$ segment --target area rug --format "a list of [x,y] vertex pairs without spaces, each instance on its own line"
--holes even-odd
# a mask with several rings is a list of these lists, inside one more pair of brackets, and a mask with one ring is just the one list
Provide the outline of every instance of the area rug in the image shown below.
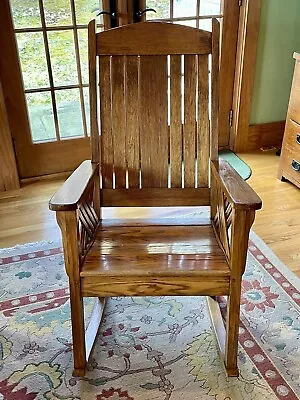
[[234,153],[233,151],[229,150],[221,150],[219,153],[219,158],[224,160],[228,162],[239,174],[239,175],[245,180],[249,179],[252,173],[252,171],[248,164],[247,164]]
[[[226,400],[297,399],[300,393],[299,307],[300,303],[299,282],[275,256],[261,240],[252,233],[246,271],[244,275],[242,299],[239,356],[240,378],[227,378],[218,353],[207,310],[206,297],[113,298],[109,300],[98,340],[85,378],[72,378],[72,348],[70,328],[68,291],[61,248],[59,243],[43,242],[2,250],[0,254],[1,287],[0,296],[0,400],[31,400],[36,399],[59,400],[136,400],[155,399],[159,400],[178,399]],[[93,300],[86,303],[87,317],[93,306]],[[225,299],[221,299],[222,304],[225,308]]]

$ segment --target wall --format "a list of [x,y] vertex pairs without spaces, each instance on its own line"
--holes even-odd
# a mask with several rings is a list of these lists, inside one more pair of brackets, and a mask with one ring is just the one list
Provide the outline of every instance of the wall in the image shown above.
[[17,169],[16,162],[11,139],[11,135],[7,118],[7,114],[6,109],[2,88],[1,81],[0,82],[0,192],[3,191],[19,188],[19,182]]
[[300,52],[300,0],[262,0],[260,26],[255,74],[254,88],[253,95],[250,120],[250,124],[259,124],[269,122],[285,120],[294,66],[293,52],[296,51]]

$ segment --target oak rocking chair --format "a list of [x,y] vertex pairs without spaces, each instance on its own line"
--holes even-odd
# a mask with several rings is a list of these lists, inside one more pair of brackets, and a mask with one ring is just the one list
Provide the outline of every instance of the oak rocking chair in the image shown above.
[[[50,209],[55,211],[62,234],[66,272],[69,277],[75,375],[83,376],[101,319],[105,297],[117,296],[207,295],[213,324],[228,375],[238,376],[237,360],[241,281],[245,266],[249,231],[254,219],[256,210],[261,208],[261,201],[255,193],[226,162],[218,160],[219,23],[214,18],[212,33],[185,26],[158,22],[147,22],[124,26],[95,34],[95,21],[89,23],[89,73],[92,159],[81,164],[50,200]],[[146,222],[142,224],[124,220],[117,224],[101,218],[101,208],[106,207],[127,207],[179,206],[210,206],[210,214],[206,221],[186,223],[180,220]],[[85,331],[83,297],[95,297],[96,303],[89,326]],[[226,323],[215,319],[221,315],[213,296],[228,296]],[[97,61],[99,66],[100,131],[97,118]],[[210,53],[213,57],[209,73]]]

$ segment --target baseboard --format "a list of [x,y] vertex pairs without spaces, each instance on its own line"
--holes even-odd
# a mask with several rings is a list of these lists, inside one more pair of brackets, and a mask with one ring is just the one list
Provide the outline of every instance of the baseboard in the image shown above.
[[248,137],[247,150],[253,150],[268,146],[280,146],[282,142],[284,132],[285,124],[285,120],[283,121],[279,121],[268,123],[259,124],[251,125],[249,127],[248,133]]
[[66,179],[70,176],[73,171],[68,171],[66,172],[61,172],[45,175],[21,179],[21,184],[23,184],[40,181],[49,180]]

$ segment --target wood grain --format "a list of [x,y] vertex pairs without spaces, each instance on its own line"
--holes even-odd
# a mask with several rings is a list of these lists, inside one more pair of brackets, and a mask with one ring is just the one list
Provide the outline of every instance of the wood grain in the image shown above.
[[284,133],[285,125],[285,120],[283,121],[279,121],[267,123],[250,125],[248,131],[247,139],[245,137],[245,151],[250,151],[257,150],[264,147],[276,146],[280,146],[282,142]]
[[168,187],[168,182],[168,102],[167,91],[168,87],[167,76],[167,56],[140,56],[139,98],[140,108],[140,135],[142,188]]
[[238,376],[237,356],[238,352],[238,334],[240,319],[240,307],[241,289],[242,275],[244,272],[247,253],[249,232],[254,220],[255,212],[252,210],[248,211],[240,210],[234,210],[233,222],[231,231],[230,266],[231,271],[230,290],[227,307],[226,328],[225,364],[228,376]]
[[[213,191],[211,196],[215,198],[216,206],[215,214],[212,213],[212,223],[216,236],[221,247],[224,251],[228,260],[230,259],[230,248],[229,229],[231,225],[232,221],[232,204],[228,200],[224,193],[223,189],[218,183],[218,181],[215,182],[216,187],[214,193]],[[212,181],[216,178],[212,176]]]
[[281,152],[279,168],[279,180],[283,177],[289,180],[294,183],[299,187],[300,185],[300,172],[293,169],[292,167],[293,161],[300,162],[300,145],[297,140],[297,137],[300,142],[300,126],[291,120],[287,120],[286,125],[283,144]]
[[209,99],[208,62],[208,55],[202,55],[198,57],[198,109],[197,132],[197,187],[207,187],[208,185],[209,172],[210,140],[209,124],[208,103]]
[[113,147],[105,150],[113,153],[114,160],[115,188],[126,188],[126,169],[125,146],[125,72],[125,56],[115,56],[111,58],[111,88],[112,92],[111,99],[111,103],[112,111],[111,116],[113,143]]
[[298,56],[296,52],[293,57],[296,59],[293,79],[288,109],[288,118],[300,124],[300,65],[299,54]]
[[288,148],[294,155],[299,157],[300,153],[300,136],[299,138],[300,130],[300,124],[297,123],[292,120],[288,119],[286,122],[285,131],[284,141],[283,146],[284,147]]
[[296,60],[292,85],[287,115],[287,117],[284,134],[281,151],[280,162],[278,174],[279,179],[287,179],[298,187],[300,187],[300,171],[298,170],[300,163],[300,113],[299,109],[300,103],[300,68],[299,55],[295,52],[294,57]]
[[57,220],[61,230],[63,243],[65,268],[69,278],[70,300],[72,327],[73,349],[74,368],[73,373],[76,376],[84,376],[86,367],[86,357],[85,338],[84,319],[83,298],[81,294],[79,263],[78,242],[78,231],[76,211],[61,211],[57,213]]
[[109,280],[109,282],[98,281],[93,277],[85,277],[82,283],[82,292],[83,296],[99,296],[99,294],[104,297],[119,296],[163,296],[186,295],[205,295],[228,294],[229,286],[228,280],[215,278],[211,279],[207,278],[203,282],[203,278],[198,280],[190,279],[193,277],[181,277],[180,279],[169,276],[165,279],[146,277],[142,276],[128,279],[118,278]]
[[[184,208],[178,209],[176,206],[174,212],[174,207],[167,207],[165,208],[154,208],[146,209],[146,216],[144,217],[136,215],[137,208],[130,208],[133,212],[133,217],[129,216],[125,218],[119,218],[111,216],[109,209],[105,209],[105,211],[109,211],[109,217],[101,220],[100,224],[102,229],[109,227],[124,227],[157,226],[165,227],[166,226],[197,226],[210,225],[211,223],[208,214],[203,210],[196,215],[193,212],[196,208],[186,207],[185,210],[191,210],[192,212],[192,216],[187,217],[188,211],[185,212],[185,217],[179,218],[179,215],[184,216],[180,211]],[[166,214],[160,210],[168,210]],[[167,215],[168,213],[172,215]]]
[[112,107],[111,102],[112,101],[111,94],[111,65],[109,56],[103,56],[99,58],[99,64],[100,72],[99,70],[100,96],[100,106],[101,128],[101,165],[102,187],[107,188],[113,188],[113,163],[114,165],[113,150],[112,117],[111,110]]
[[87,160],[82,163],[64,183],[55,194],[54,194],[49,203],[49,206],[52,211],[66,210],[75,210],[77,206],[85,192],[93,182],[97,174],[98,165],[92,164],[90,160]]
[[[105,31],[106,30],[111,28],[111,20],[110,15],[106,14],[105,14],[103,15],[102,15],[104,27]],[[110,0],[102,0],[102,7],[103,11],[111,12],[110,11]]]
[[99,163],[99,137],[97,115],[98,115],[97,106],[97,97],[96,74],[96,35],[95,37],[96,29],[95,20],[91,20],[88,26],[88,48],[89,70],[89,91],[90,109],[91,143],[92,162]]
[[[151,281],[151,277],[171,277],[175,274],[178,278],[186,276],[193,278],[200,277],[215,277],[230,276],[230,271],[224,255],[218,246],[219,251],[219,255],[209,254],[200,255],[199,250],[199,246],[197,242],[190,245],[181,246],[181,252],[176,253],[172,252],[173,242],[166,246],[162,243],[160,247],[152,248],[151,243],[148,245],[151,251],[150,255],[143,251],[143,246],[135,246],[133,243],[128,246],[125,240],[124,249],[118,249],[115,243],[111,250],[113,254],[107,254],[111,249],[103,247],[100,252],[91,250],[85,263],[81,273],[81,277],[90,276],[94,276],[95,279],[103,275],[103,282],[113,276],[123,277],[128,276],[129,281],[131,277],[138,276],[148,276]],[[209,251],[209,245],[203,248],[208,253]],[[155,250],[163,254],[152,254]],[[197,251],[197,254],[189,254]],[[155,228],[151,228],[155,233]],[[128,265],[128,270],[124,267]],[[156,228],[161,230],[161,227]],[[211,266],[214,265],[214,270]]]
[[191,55],[184,55],[184,115],[183,138],[183,148],[184,170],[184,188],[190,188],[195,187],[195,165],[196,143],[196,98],[197,76],[197,60],[195,56]]
[[[142,294],[147,295],[168,294],[172,293],[186,294],[191,290],[194,294],[197,289],[202,293],[208,290],[218,291],[222,285],[221,291],[228,289],[228,283],[230,272],[226,259],[216,240],[211,225],[195,226],[133,226],[107,226],[99,230],[95,241],[85,261],[81,274],[84,293],[94,295],[97,287],[101,294],[107,296],[125,294],[138,295]],[[216,287],[212,290],[212,280],[215,280]]]
[[126,56],[126,102],[126,138],[125,136],[126,144],[126,157],[128,172],[128,184],[129,188],[138,188],[140,184],[140,141],[139,122],[138,81],[139,59],[135,56]]
[[220,25],[216,18],[212,19],[212,60],[211,83],[211,136],[210,141],[211,145],[210,158],[212,161],[218,160],[218,149],[219,127],[219,57],[220,49],[219,45],[220,29]]
[[237,1],[222,1],[222,12],[223,16],[222,20],[221,39],[220,70],[220,101],[219,124],[219,147],[229,146],[230,142],[230,134],[231,128],[229,122],[229,114],[232,108],[235,73],[236,56],[237,48],[238,32],[240,11],[240,7]]
[[261,208],[262,204],[261,200],[255,192],[226,161],[220,159],[219,163],[211,162],[211,172],[216,180],[217,184],[221,186],[228,199],[232,204],[235,209],[245,209],[243,210],[251,209],[256,210]]
[[184,171],[184,187],[195,187],[195,166],[196,144],[196,99],[197,77],[197,60],[195,56],[191,55],[184,55],[184,114],[183,137],[183,149]]
[[209,54],[211,51],[211,33],[186,26],[179,25],[162,22],[144,22],[146,23],[133,24],[107,31],[101,32],[97,34],[97,54],[100,55],[154,55],[185,54]]
[[182,156],[183,152],[182,143],[182,110],[181,106],[182,98],[182,92],[181,88],[182,82],[181,59],[181,55],[171,55],[170,58],[170,157],[171,179],[171,187],[178,188],[182,188]]
[[128,7],[129,5],[127,1],[118,1],[117,3],[116,1],[117,13],[117,22],[118,26],[121,26],[126,25],[130,23],[129,20]]
[[137,189],[134,188],[130,189],[103,189],[101,192],[101,203],[102,207],[151,207],[182,206],[187,205],[185,206],[210,205],[210,190],[207,188],[201,188],[197,189],[193,188],[187,188],[183,189],[179,188],[174,188],[170,189],[166,188],[147,188]]
[[35,158],[30,156],[25,150],[30,143],[30,128],[24,94],[19,61],[18,50],[11,13],[10,3],[9,0],[5,0],[1,2],[0,25],[0,46],[1,50],[0,69],[0,78],[5,100],[5,106],[7,114],[7,118],[11,135],[16,139],[16,152],[20,177],[33,176],[27,171]]
[[1,80],[0,83],[0,146],[0,192],[8,190],[17,189],[20,187],[18,174],[15,156],[12,142],[11,138],[11,134],[8,122],[5,102],[2,89]]
[[235,80],[234,88],[233,111],[233,124],[231,132],[230,145],[233,150],[238,151],[243,151],[247,149],[247,140],[253,90],[255,69],[252,67],[255,65],[260,21],[260,13],[262,0],[244,0],[241,9],[238,40]]
[[[70,140],[62,140],[58,142],[46,142],[37,144],[32,144],[27,148],[23,148],[24,154],[26,154],[26,159],[35,160],[34,162],[23,164],[22,171],[19,168],[20,178],[27,178],[34,177],[38,178],[46,175],[64,172],[69,172],[74,170],[81,164],[82,160],[89,159],[91,158],[90,138],[83,137]],[[17,151],[18,166],[20,159]]]
[[98,214],[94,208],[92,200],[93,191],[94,187],[91,187],[88,193],[84,197],[84,199],[81,204],[78,205],[77,215],[78,219],[78,236],[79,250],[78,248],[80,264],[82,263],[92,244],[99,224],[99,219]]

